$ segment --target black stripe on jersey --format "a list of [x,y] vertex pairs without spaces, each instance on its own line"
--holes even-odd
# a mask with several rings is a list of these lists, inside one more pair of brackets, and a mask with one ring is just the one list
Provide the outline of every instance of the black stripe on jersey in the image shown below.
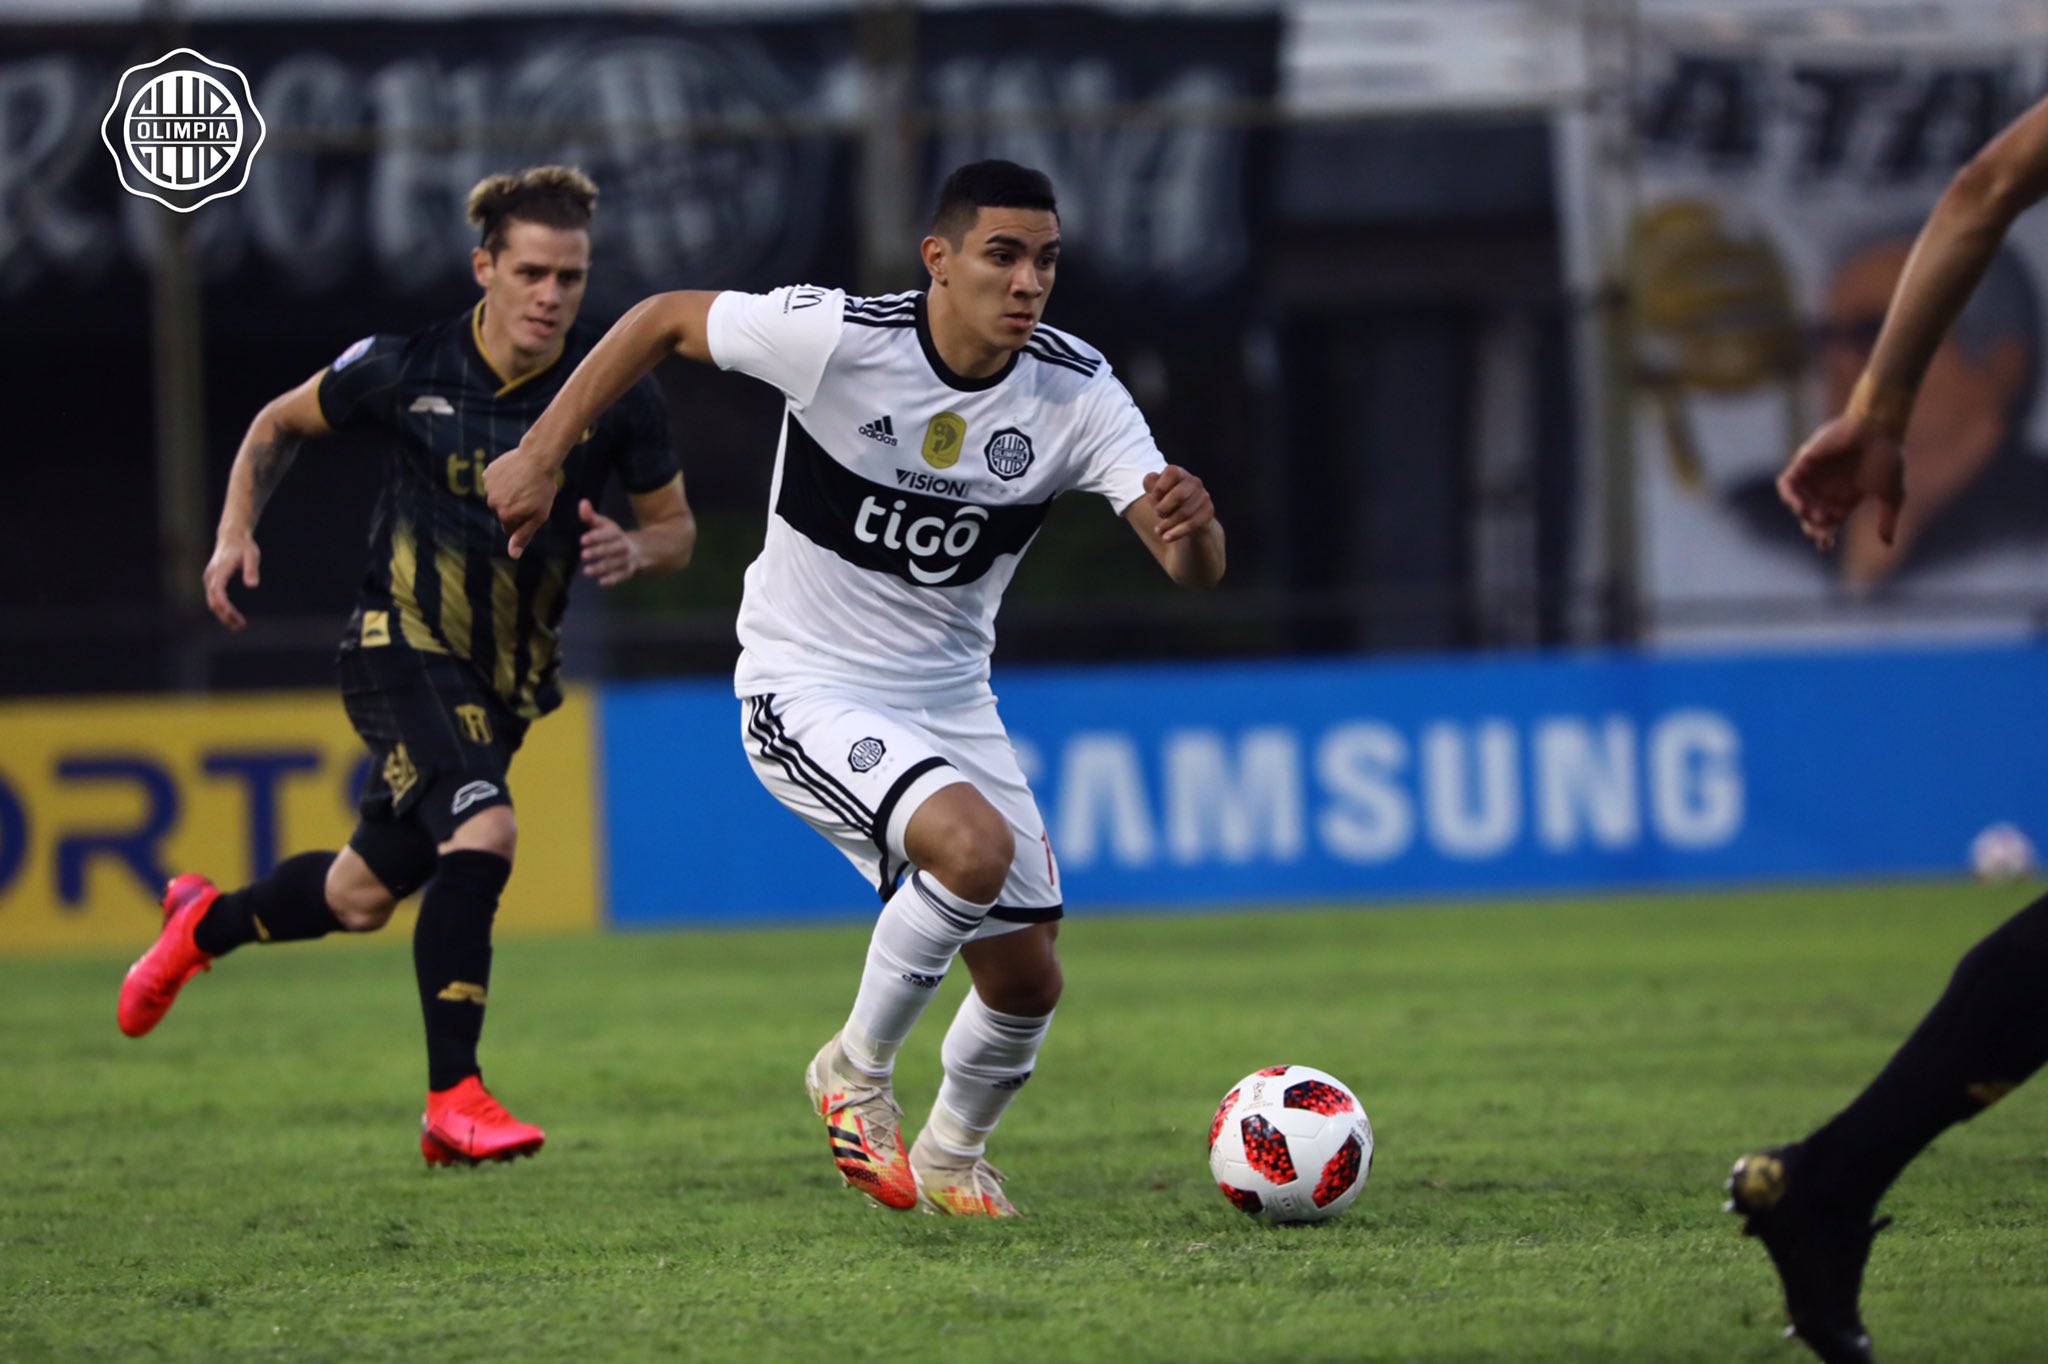
[[1044,522],[1050,501],[992,506],[956,501],[875,483],[846,468],[826,452],[795,417],[786,418],[786,438],[775,513],[807,539],[860,568],[890,574],[922,587],[948,588],[973,583],[988,573],[999,555],[1021,553]]
[[866,826],[857,821],[855,827],[873,826],[875,815],[859,797],[806,752],[798,740],[788,733],[782,719],[772,710],[773,695],[762,697],[762,710],[768,726],[772,731],[775,740],[821,783],[835,791],[864,818]]
[[868,837],[873,838],[873,813],[849,791],[823,771],[786,732],[770,707],[772,696],[749,698],[754,713],[749,722],[749,733],[760,741],[762,756],[778,763],[793,782],[811,793],[824,806],[850,827]]
[[844,322],[874,328],[915,328],[915,314],[905,314],[899,317],[883,318],[849,312],[844,315]]
[[808,791],[829,811],[851,827],[864,834],[869,830],[864,818],[865,810],[857,802],[843,803],[838,793],[829,787],[822,787],[781,744],[764,717],[766,697],[755,697],[747,701],[753,712],[748,724],[749,735],[758,740],[762,757],[778,764],[792,783]]
[[892,295],[872,296],[849,298],[845,303],[846,312],[860,311],[871,314],[914,309],[921,292],[909,291]]
[[1031,341],[1043,344],[1068,357],[1096,367],[1100,362],[1086,356],[1070,342],[1066,336],[1054,329],[1042,324],[1034,329]]
[[1091,376],[1096,373],[1098,367],[1095,363],[1067,357],[1039,347],[1034,344],[1027,344],[1023,352],[1042,362],[1070,369],[1085,376]]
[[786,753],[779,750],[761,728],[750,720],[749,735],[758,741],[761,757],[780,766],[791,783],[810,793],[831,814],[863,835],[868,831],[855,815],[839,804],[828,790],[820,790]]

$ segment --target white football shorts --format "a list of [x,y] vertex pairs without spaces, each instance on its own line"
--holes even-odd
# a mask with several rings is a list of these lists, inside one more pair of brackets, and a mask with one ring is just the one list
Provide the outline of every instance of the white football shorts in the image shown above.
[[910,867],[902,839],[912,815],[934,792],[964,779],[1011,823],[1016,853],[1001,896],[977,936],[987,937],[1063,917],[1058,871],[1041,814],[991,696],[957,706],[930,708],[894,706],[878,698],[838,690],[751,696],[741,701],[742,736],[754,771],[773,796],[834,844],[886,902]]

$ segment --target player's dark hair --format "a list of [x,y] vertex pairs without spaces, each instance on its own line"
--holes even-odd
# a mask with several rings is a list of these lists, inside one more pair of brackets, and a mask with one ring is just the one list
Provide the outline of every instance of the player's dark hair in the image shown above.
[[992,159],[964,165],[954,170],[943,183],[930,231],[957,247],[983,207],[1039,209],[1057,214],[1057,203],[1050,178],[1044,173],[1006,160]]
[[467,205],[468,219],[481,231],[481,247],[495,259],[506,243],[510,223],[527,222],[565,230],[589,229],[599,193],[593,181],[580,169],[556,165],[531,167],[515,174],[500,174],[487,177],[470,191]]

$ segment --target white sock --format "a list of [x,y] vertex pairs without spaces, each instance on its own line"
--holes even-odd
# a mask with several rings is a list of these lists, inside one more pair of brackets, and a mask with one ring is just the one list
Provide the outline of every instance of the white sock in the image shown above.
[[979,1157],[985,1152],[987,1138],[1024,1082],[1029,1078],[1053,1016],[1025,1017],[993,1011],[970,989],[946,1035],[942,1048],[944,1078],[926,1130],[942,1148],[960,1156]]
[[884,906],[872,936],[860,987],[842,1038],[842,1048],[850,1064],[876,1078],[889,1075],[902,1044],[937,989],[963,943],[978,930],[991,905],[966,901],[920,870],[913,872]]

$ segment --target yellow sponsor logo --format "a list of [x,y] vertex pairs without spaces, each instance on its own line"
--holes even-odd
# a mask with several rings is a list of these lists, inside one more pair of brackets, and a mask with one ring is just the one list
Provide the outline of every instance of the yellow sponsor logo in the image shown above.
[[401,801],[418,780],[418,772],[402,741],[388,754],[382,768],[382,775],[394,801]]
[[967,424],[964,418],[950,411],[944,411],[932,418],[928,425],[922,445],[922,456],[930,466],[940,469],[952,468],[958,461],[966,438]]
[[479,745],[489,745],[493,740],[486,710],[480,705],[470,703],[454,707],[454,713],[469,741]]
[[1973,1083],[1966,1086],[1966,1092],[1981,1106],[1988,1107],[2002,1100],[2017,1088],[2016,1083],[2002,1081]]
[[[0,955],[27,950],[138,952],[155,940],[163,921],[159,902],[165,882],[177,872],[203,872],[226,889],[251,883],[299,850],[341,848],[357,821],[359,793],[384,756],[367,752],[331,690],[300,693],[134,701],[49,699],[0,703]],[[562,709],[532,728],[516,761],[521,815],[547,834],[528,839],[496,923],[498,935],[588,929],[600,923],[601,887],[597,872],[593,703],[589,692],[572,686]],[[402,920],[388,932],[408,932]]]
[[487,999],[485,987],[473,983],[462,981],[455,981],[438,993],[437,999],[449,1002],[469,1002],[481,1006],[486,1005]]

